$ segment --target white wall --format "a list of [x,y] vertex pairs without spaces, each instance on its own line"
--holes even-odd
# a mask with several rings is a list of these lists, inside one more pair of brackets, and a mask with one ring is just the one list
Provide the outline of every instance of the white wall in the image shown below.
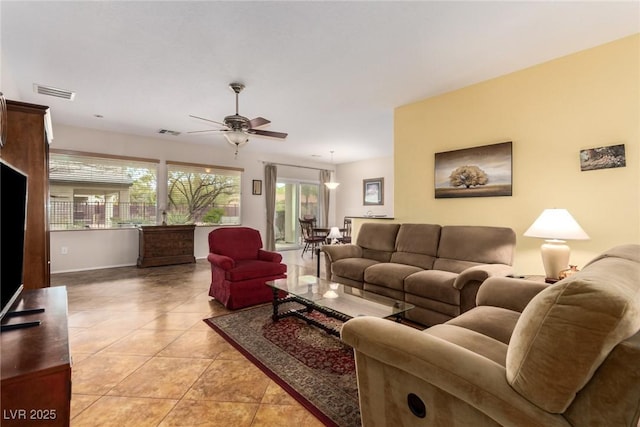
[[[163,161],[169,160],[194,163],[244,168],[241,207],[241,215],[242,225],[258,229],[264,239],[266,227],[266,213],[264,189],[262,195],[252,195],[252,179],[264,180],[264,162],[286,163],[319,168],[334,169],[333,165],[312,162],[304,163],[297,159],[279,157],[252,151],[249,146],[242,148],[236,160],[232,148],[226,144],[214,142],[209,145],[191,144],[181,141],[180,137],[162,136],[150,138],[68,126],[54,123],[53,130],[54,140],[50,148],[156,159]],[[111,229],[99,230],[52,231],[50,239],[51,265],[51,273],[131,265],[136,265],[138,253],[138,237],[136,229]],[[196,227],[194,252],[197,258],[204,258],[208,253],[207,236],[212,227]],[[307,169],[278,167],[289,178],[318,181],[318,171]],[[330,217],[335,217],[335,203],[331,203]],[[67,254],[62,255],[62,247],[67,248]]]
[[[394,165],[393,156],[384,157],[343,164],[337,166],[336,178],[340,185],[334,192],[336,201],[336,220],[340,225],[344,216],[362,216],[369,211],[376,215],[386,215],[390,217],[394,217]],[[384,177],[384,204],[379,206],[364,206],[363,201],[363,180]]]

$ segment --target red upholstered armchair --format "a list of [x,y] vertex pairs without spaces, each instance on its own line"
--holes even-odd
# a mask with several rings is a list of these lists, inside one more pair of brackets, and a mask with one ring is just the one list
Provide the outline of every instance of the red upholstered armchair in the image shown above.
[[212,277],[209,294],[230,309],[236,309],[270,301],[273,294],[271,289],[264,282],[286,277],[287,266],[281,263],[282,257],[279,253],[263,250],[261,236],[257,230],[246,227],[217,228],[208,234],[209,250],[208,260],[211,264]]

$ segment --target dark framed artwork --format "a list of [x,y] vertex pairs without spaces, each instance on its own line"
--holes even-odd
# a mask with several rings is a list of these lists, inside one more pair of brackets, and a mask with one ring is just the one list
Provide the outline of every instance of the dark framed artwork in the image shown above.
[[363,179],[363,205],[384,205],[384,178],[374,178],[372,179]]
[[487,197],[512,196],[512,142],[500,143],[452,151],[435,153],[435,198]]
[[611,168],[626,167],[626,160],[625,145],[623,144],[601,147],[590,149],[585,149],[580,151],[580,163],[581,171],[585,171]]
[[252,194],[255,195],[261,195],[262,193],[262,180],[253,180],[252,183]]

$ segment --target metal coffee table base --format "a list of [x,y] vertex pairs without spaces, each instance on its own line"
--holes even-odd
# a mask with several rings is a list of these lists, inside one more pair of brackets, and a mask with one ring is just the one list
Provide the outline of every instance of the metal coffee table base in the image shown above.
[[[273,288],[273,310],[272,319],[274,322],[287,317],[296,317],[304,321],[321,329],[326,332],[339,338],[341,332],[334,327],[329,326],[308,315],[313,311],[319,312],[331,318],[344,322],[349,321],[352,317],[326,307],[319,306],[307,300],[291,294],[281,299],[278,295],[283,291]],[[292,309],[280,312],[279,306],[290,302],[294,302],[303,306],[303,308],[297,309]],[[402,322],[402,314],[394,316],[397,322]]]

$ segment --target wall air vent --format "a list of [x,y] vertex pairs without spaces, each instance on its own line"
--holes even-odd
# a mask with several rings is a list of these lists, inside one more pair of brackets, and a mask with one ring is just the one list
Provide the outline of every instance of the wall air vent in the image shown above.
[[173,136],[177,136],[181,134],[181,132],[164,129],[161,129],[157,132],[160,134],[165,134]]
[[64,89],[47,86],[42,85],[34,83],[33,88],[34,92],[43,95],[51,96],[68,100],[73,101],[75,97],[76,93],[72,91]]

